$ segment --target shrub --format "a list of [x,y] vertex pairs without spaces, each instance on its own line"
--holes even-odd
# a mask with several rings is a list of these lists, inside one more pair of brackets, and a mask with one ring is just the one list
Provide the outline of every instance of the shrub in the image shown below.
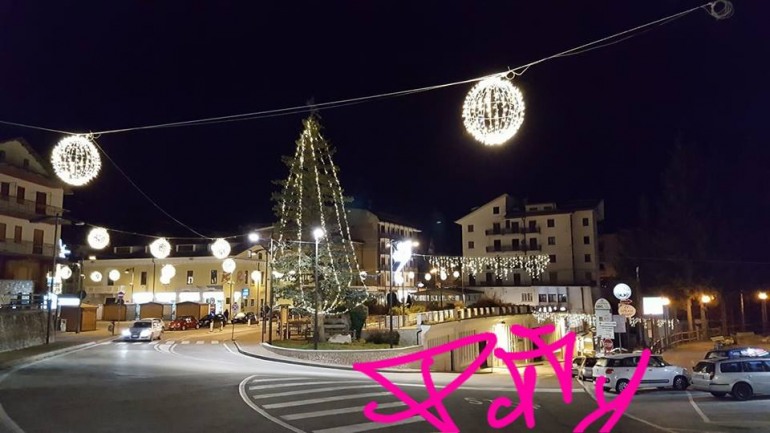
[[371,298],[363,303],[368,308],[368,315],[372,316],[373,315],[388,315],[388,306],[379,304],[375,298]]
[[363,327],[365,324],[368,313],[368,308],[363,305],[359,305],[350,310],[349,313],[351,329],[354,333],[354,339],[360,339]]
[[396,331],[382,330],[377,329],[373,330],[370,330],[365,338],[366,343],[381,344],[389,344],[398,345],[400,338],[400,334]]

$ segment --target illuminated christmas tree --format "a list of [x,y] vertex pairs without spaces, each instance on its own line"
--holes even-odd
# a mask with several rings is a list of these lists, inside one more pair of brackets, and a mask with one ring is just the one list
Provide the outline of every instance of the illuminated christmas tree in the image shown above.
[[278,222],[275,232],[277,241],[273,253],[274,285],[277,297],[293,299],[295,306],[313,312],[315,304],[315,254],[316,242],[313,232],[320,228],[324,236],[318,240],[319,311],[327,313],[344,311],[362,302],[366,296],[365,287],[360,283],[359,268],[347,221],[344,196],[339,180],[339,170],[332,160],[334,149],[322,135],[318,115],[313,114],[302,122],[304,128],[296,144],[294,157],[284,157],[283,161],[289,169],[288,179],[276,182],[282,189],[273,195],[274,209]]

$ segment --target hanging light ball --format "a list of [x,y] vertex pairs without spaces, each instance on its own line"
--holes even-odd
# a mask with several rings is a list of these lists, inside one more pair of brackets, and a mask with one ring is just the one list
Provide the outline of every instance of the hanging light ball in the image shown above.
[[251,276],[252,279],[255,283],[260,282],[261,282],[261,271],[257,270],[253,270],[255,271],[252,271]]
[[160,283],[164,285],[166,285],[170,284],[171,277],[170,277],[167,275],[161,275],[159,279]]
[[231,251],[231,247],[229,242],[224,239],[220,238],[214,241],[211,246],[211,250],[213,255],[218,259],[224,259],[228,257]]
[[173,278],[176,274],[176,270],[174,266],[170,264],[165,264],[161,269],[161,276],[166,276],[170,279]]
[[72,275],[72,271],[70,267],[66,265],[60,267],[58,273],[59,277],[65,280],[69,279]]
[[90,231],[87,237],[87,241],[90,247],[94,249],[103,249],[109,244],[110,238],[108,231],[106,229],[99,227],[93,227]]
[[466,130],[478,141],[488,146],[500,145],[507,141],[515,135],[523,122],[525,106],[522,93],[517,87],[513,86],[509,80],[503,76],[496,76],[482,80],[471,89],[464,102],[462,115]]
[[94,282],[98,283],[101,282],[103,277],[101,273],[97,271],[93,271],[90,275],[90,279]]
[[171,246],[169,242],[164,238],[160,238],[153,241],[150,245],[150,251],[153,257],[159,259],[163,259],[169,256],[171,250]]
[[228,273],[232,273],[236,268],[236,264],[234,260],[232,258],[228,258],[223,261],[222,266],[223,270]]
[[108,276],[109,280],[113,281],[114,282],[118,280],[120,278],[121,274],[117,269],[113,269],[109,271]]
[[66,183],[75,186],[80,186],[84,185],[96,177],[101,167],[101,161],[99,153],[96,147],[87,135],[72,135],[59,141],[52,151],[51,160],[54,171],[59,178]]

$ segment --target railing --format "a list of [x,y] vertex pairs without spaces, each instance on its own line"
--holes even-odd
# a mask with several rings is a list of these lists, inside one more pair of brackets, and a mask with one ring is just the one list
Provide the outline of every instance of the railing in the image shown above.
[[3,253],[24,254],[29,255],[38,255],[50,257],[54,254],[54,245],[50,244],[36,244],[30,241],[25,241],[15,242],[9,238],[4,240],[0,241],[0,252]]
[[486,246],[486,252],[490,253],[493,252],[521,252],[532,251],[536,250],[539,251],[543,248],[541,244],[533,245],[522,245],[517,246],[509,245],[500,245],[499,247],[493,246]]
[[4,196],[0,195],[0,212],[5,213],[13,212],[27,215],[54,216],[57,214],[61,215],[63,211],[62,208],[24,199],[20,199],[15,196]]
[[494,235],[517,234],[522,234],[539,233],[542,231],[538,225],[534,227],[523,227],[515,228],[511,227],[501,228],[494,228],[485,230],[485,235]]
[[692,341],[699,341],[701,337],[699,330],[689,331],[676,333],[666,336],[653,342],[651,349],[652,352],[659,354],[668,349],[675,347],[680,344]]
[[514,306],[492,307],[478,307],[459,309],[451,309],[407,314],[409,315],[394,315],[370,316],[366,324],[366,328],[377,328],[382,329],[389,328],[389,320],[393,319],[393,328],[396,329],[412,327],[422,324],[433,324],[466,319],[506,315],[521,314],[530,314],[534,311],[530,305],[516,305]]

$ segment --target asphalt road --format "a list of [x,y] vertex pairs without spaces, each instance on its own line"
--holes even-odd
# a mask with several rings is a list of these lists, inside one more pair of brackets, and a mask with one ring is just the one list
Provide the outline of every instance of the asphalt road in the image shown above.
[[[228,333],[189,331],[181,333],[167,333],[163,341],[154,343],[126,343],[111,341],[13,370],[0,376],[0,432],[227,432],[349,433],[371,431],[387,433],[406,432],[436,432],[436,428],[421,418],[410,418],[397,425],[371,423],[362,413],[363,406],[370,401],[381,402],[383,412],[402,411],[404,407],[397,398],[357,372],[296,366],[258,360],[236,353]],[[629,412],[646,421],[624,417],[612,431],[621,433],[665,431],[669,433],[706,432],[770,432],[770,415],[766,410],[768,399],[747,402],[715,401],[707,394],[666,391],[642,391],[636,396]],[[446,409],[463,432],[485,432],[496,431],[487,425],[486,416],[491,399],[504,395],[517,402],[510,377],[496,373],[475,376],[445,401]],[[564,405],[555,377],[541,377],[535,397],[536,432],[571,432],[581,419],[597,406],[592,397],[575,381],[572,404]],[[388,378],[415,399],[421,401],[427,396],[418,374],[389,374]],[[521,418],[503,431],[528,431]],[[436,384],[447,383],[453,376],[435,373]],[[587,431],[598,431],[600,421]]]

